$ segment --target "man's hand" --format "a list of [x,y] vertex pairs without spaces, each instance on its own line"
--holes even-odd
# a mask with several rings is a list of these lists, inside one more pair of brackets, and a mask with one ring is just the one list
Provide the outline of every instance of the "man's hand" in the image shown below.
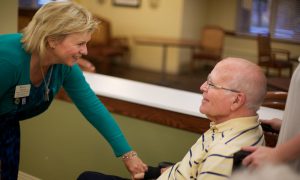
[[[143,179],[144,179],[145,175],[145,172],[141,173],[138,173],[133,176],[132,179],[136,180]],[[153,176],[153,177],[157,177],[169,168],[170,167],[164,167],[166,168],[161,168],[160,170],[160,174],[155,174],[158,172],[156,172],[153,174],[153,169],[152,172],[150,170],[151,176],[150,174],[151,178]],[[148,169],[151,170],[151,169],[152,168]],[[149,174],[147,175],[149,176]]]
[[134,180],[144,179],[145,173],[139,173],[135,174],[132,178]]

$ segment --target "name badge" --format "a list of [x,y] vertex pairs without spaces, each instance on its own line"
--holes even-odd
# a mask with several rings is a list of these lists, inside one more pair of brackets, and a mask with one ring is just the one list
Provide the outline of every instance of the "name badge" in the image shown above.
[[29,96],[30,92],[31,85],[29,84],[25,84],[27,85],[20,85],[16,86],[14,97],[15,98],[20,98]]

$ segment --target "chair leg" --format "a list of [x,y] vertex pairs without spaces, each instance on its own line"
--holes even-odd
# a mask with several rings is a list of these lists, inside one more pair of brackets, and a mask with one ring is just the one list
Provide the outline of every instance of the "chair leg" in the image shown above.
[[196,60],[192,59],[191,58],[190,67],[190,71],[193,72],[194,72],[194,67],[195,69],[194,65],[195,67],[195,62],[194,61]]
[[269,67],[266,67],[266,75],[268,78],[269,74]]
[[280,67],[278,71],[278,76],[281,77],[282,76],[281,69]]

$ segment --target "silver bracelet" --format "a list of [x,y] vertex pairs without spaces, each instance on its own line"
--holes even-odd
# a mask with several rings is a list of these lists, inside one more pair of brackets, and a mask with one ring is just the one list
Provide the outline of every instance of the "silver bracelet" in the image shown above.
[[125,154],[121,157],[123,159],[121,160],[126,160],[131,159],[135,157],[137,157],[137,153],[135,151],[131,151]]

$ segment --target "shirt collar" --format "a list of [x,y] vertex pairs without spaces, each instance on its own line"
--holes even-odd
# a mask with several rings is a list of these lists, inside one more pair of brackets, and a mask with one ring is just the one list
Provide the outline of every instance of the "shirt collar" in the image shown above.
[[216,122],[211,122],[210,125],[210,129],[217,132],[222,132],[227,130],[230,129],[237,127],[240,129],[247,128],[250,126],[255,125],[259,123],[258,120],[258,116],[251,116],[249,117],[243,117],[231,119],[219,124],[214,123]]

